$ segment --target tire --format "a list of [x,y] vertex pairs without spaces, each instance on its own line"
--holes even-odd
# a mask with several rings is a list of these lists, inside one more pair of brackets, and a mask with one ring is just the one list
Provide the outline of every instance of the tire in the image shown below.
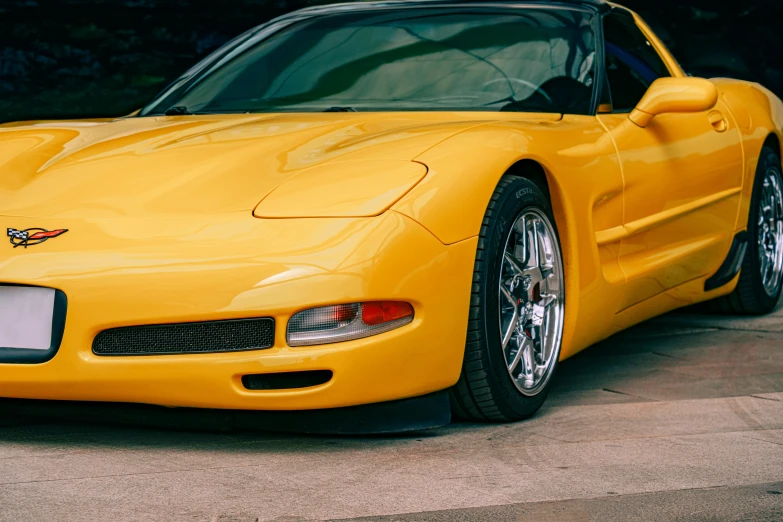
[[[769,313],[775,309],[779,301],[783,284],[783,178],[780,155],[774,150],[765,146],[762,150],[755,178],[748,223],[748,247],[741,269],[738,286],[731,294],[713,301],[709,305],[711,311],[725,314],[748,315],[760,315]],[[763,260],[764,245],[770,245],[772,241],[776,243],[775,258],[770,264],[765,264]],[[777,234],[765,231],[764,224],[770,226],[771,211],[776,215],[774,222]],[[776,199],[776,205],[768,211],[764,211],[765,201]],[[767,277],[762,276],[762,272],[766,272]],[[770,267],[775,273],[770,273]]]
[[[463,367],[457,385],[450,391],[454,417],[462,420],[507,422],[525,419],[536,413],[547,397],[557,367],[562,339],[565,294],[564,273],[559,239],[550,204],[542,192],[534,183],[522,178],[507,176],[501,180],[492,197],[482,223],[475,263],[468,329]],[[533,244],[540,246],[534,253]],[[538,241],[533,241],[533,230]]]

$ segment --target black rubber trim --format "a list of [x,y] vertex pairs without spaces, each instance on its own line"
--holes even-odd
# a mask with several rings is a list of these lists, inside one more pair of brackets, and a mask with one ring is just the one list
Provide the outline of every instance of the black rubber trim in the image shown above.
[[222,431],[244,429],[296,433],[342,435],[390,434],[439,428],[450,423],[451,417],[448,392],[442,391],[418,397],[360,406],[318,410],[288,411],[213,410],[209,409],[175,408],[140,404],[60,401],[23,399],[0,399],[0,415],[5,419],[17,417],[27,419],[31,417],[106,424],[154,427],[168,429]]
[[731,282],[740,272],[747,251],[748,243],[748,235],[746,230],[737,234],[734,239],[727,257],[716,273],[705,282],[705,293],[722,287]]
[[334,373],[330,370],[312,370],[310,371],[304,371],[277,373],[244,375],[241,380],[243,385],[246,389],[255,391],[297,389],[305,388],[322,385],[330,381]]
[[[46,350],[36,350],[2,347],[0,347],[0,364],[39,364],[47,362],[55,356],[61,345],[65,328],[68,302],[65,293],[57,289],[53,289],[55,292],[51,342],[50,347]],[[10,286],[40,288],[47,288],[30,285],[2,284],[1,286]]]
[[357,435],[395,433],[437,428],[449,424],[451,420],[449,396],[445,391],[419,397],[388,402],[341,408],[301,411],[238,411],[234,418],[236,427],[276,431],[320,434]]

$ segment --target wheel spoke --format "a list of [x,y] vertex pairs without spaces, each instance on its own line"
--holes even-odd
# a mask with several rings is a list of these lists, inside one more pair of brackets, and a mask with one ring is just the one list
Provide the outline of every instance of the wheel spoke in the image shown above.
[[518,275],[525,275],[526,269],[520,263],[518,259],[508,252],[505,252],[504,256],[509,265],[514,273]]
[[522,355],[522,367],[523,371],[521,376],[524,376],[524,385],[532,385],[535,381],[534,368],[535,360],[534,362],[533,341],[526,336],[524,336],[524,342],[522,346],[520,346],[520,352]]
[[554,295],[542,294],[542,299],[539,304],[545,309],[548,310],[552,307],[557,304],[558,298]]
[[563,298],[562,263],[553,225],[547,216],[537,209],[528,209],[517,218],[506,240],[501,269],[500,296],[500,337],[504,359],[516,387],[526,396],[536,395],[548,380],[559,353],[563,322],[562,307]]
[[[540,251],[540,241],[538,228],[539,220],[534,218],[532,221],[532,239],[533,247],[531,251],[534,255],[532,261],[537,268],[541,266]],[[530,265],[530,262],[527,264]]]
[[502,340],[502,346],[504,350],[508,347],[509,343],[511,340],[516,329],[518,318],[518,316],[515,311],[514,319],[512,319]]
[[524,216],[515,223],[514,229],[521,238],[522,240],[522,251],[521,262],[519,266],[520,268],[526,265],[528,261],[529,255],[529,243],[527,235],[527,221],[525,216]]
[[532,289],[535,285],[544,281],[544,277],[539,267],[531,268],[525,270],[524,275],[530,278],[529,287]]
[[500,290],[504,297],[513,308],[515,313],[518,313],[518,306],[517,301],[505,286],[501,285]]
[[783,182],[779,168],[771,167],[765,174],[762,187],[758,210],[757,244],[759,264],[759,270],[763,286],[769,296],[777,295],[783,274]]
[[764,275],[765,279],[770,279],[774,277],[775,264],[775,260],[770,252],[768,254],[766,260],[766,271]]
[[522,358],[524,345],[520,345],[511,363],[508,363],[508,368],[509,372],[513,372],[513,371],[519,363]]
[[515,310],[511,320],[503,337],[502,342],[502,347],[504,351],[508,347],[509,343],[512,338],[514,333],[516,330],[519,317],[517,310]]

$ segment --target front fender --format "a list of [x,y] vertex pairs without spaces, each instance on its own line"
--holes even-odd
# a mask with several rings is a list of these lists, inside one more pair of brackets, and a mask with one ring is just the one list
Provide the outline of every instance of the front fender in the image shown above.
[[[416,220],[447,245],[479,235],[486,209],[499,180],[513,165],[522,160],[534,160],[541,165],[546,174],[563,251],[568,296],[563,353],[564,359],[609,334],[611,319],[622,294],[623,277],[616,262],[617,254],[613,245],[598,247],[595,234],[623,224],[622,177],[614,143],[595,117],[567,116],[556,122],[515,121],[513,117],[469,129],[447,140],[417,157],[429,170],[426,178],[392,208]],[[589,321],[591,326],[579,327]]]

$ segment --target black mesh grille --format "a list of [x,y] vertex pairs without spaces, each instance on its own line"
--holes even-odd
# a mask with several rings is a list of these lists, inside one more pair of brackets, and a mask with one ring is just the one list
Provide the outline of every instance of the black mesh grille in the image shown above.
[[265,349],[274,346],[275,319],[267,318],[251,319],[179,324],[125,327],[106,330],[97,335],[93,343],[93,352],[98,355],[151,355],[232,352]]

